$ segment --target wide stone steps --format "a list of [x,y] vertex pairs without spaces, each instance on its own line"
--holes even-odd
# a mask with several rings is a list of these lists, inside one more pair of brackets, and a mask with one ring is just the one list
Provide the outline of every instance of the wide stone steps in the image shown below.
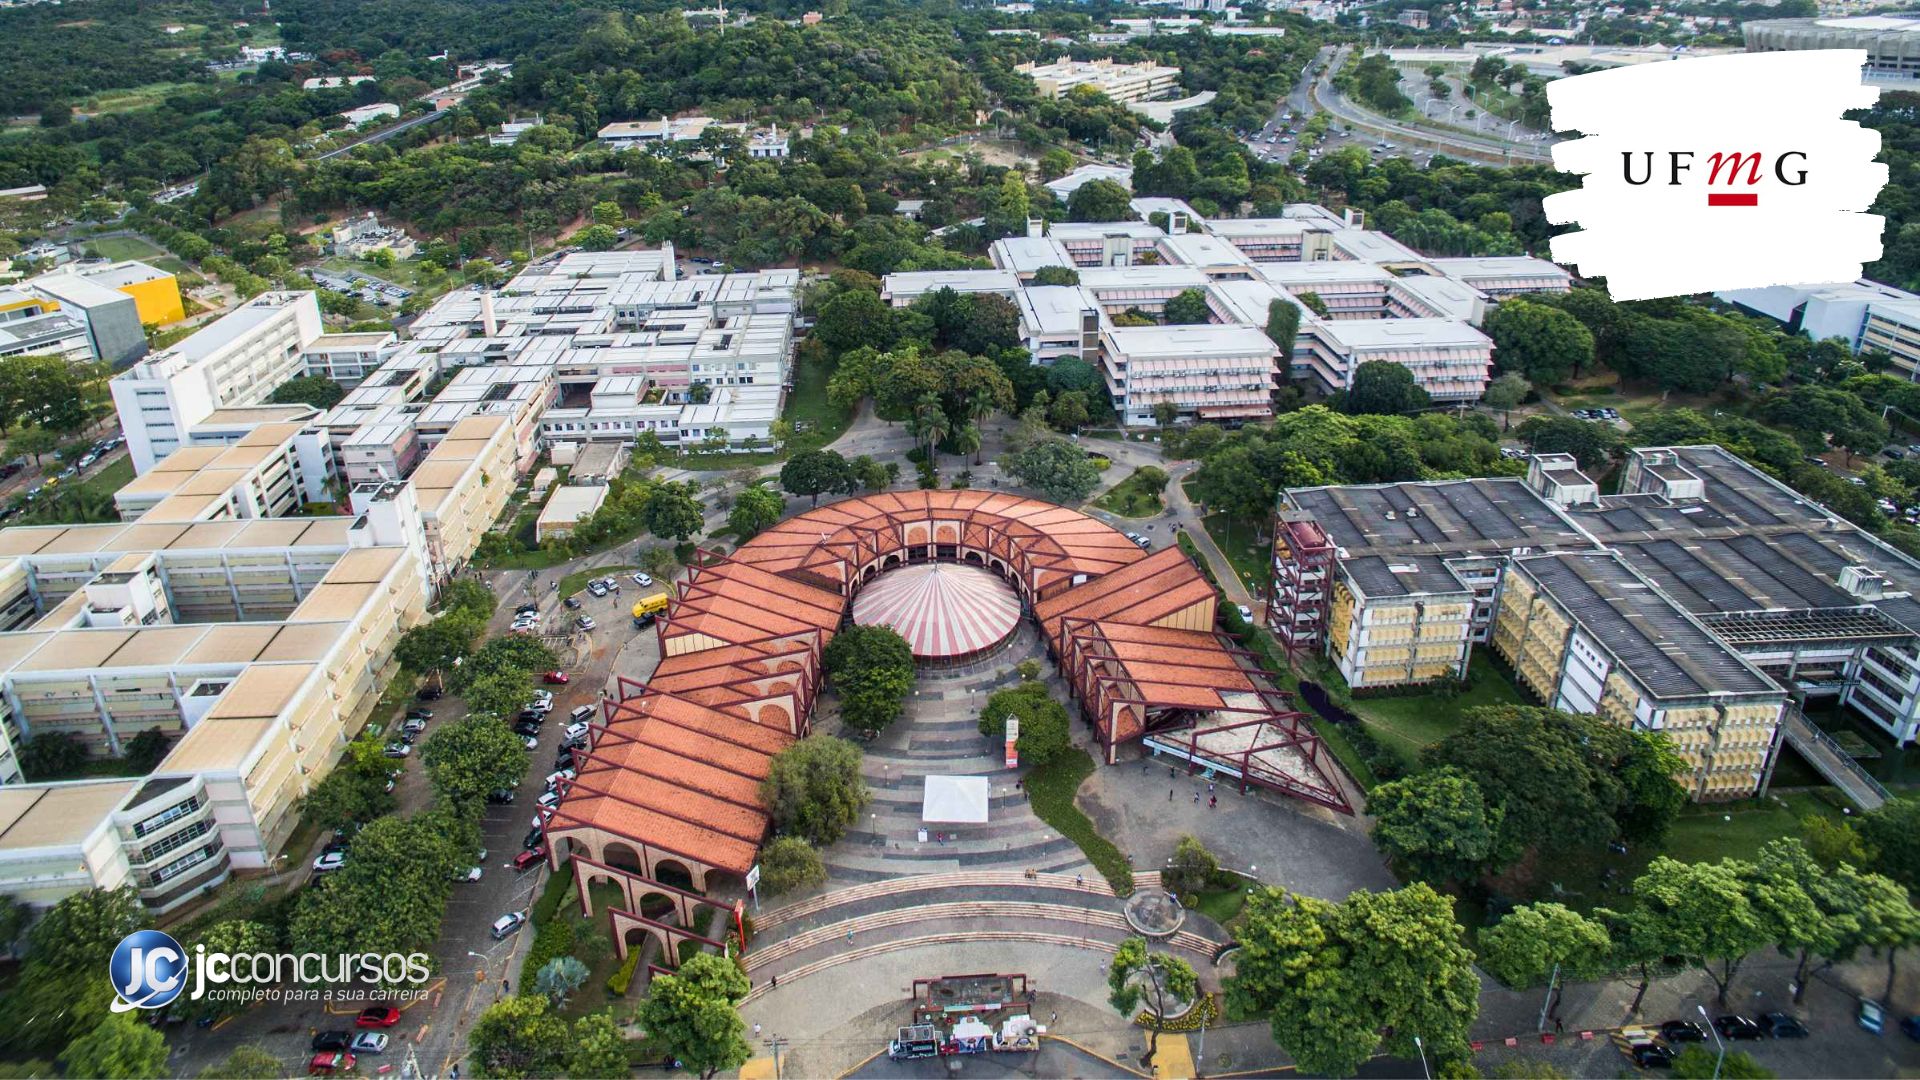
[[[962,871],[948,873],[906,876],[836,890],[782,906],[756,919],[756,925],[762,932],[788,922],[840,906],[881,898],[942,889],[999,887],[1036,888],[1079,892],[1110,898],[1114,895],[1106,880],[1096,875],[1077,877],[1061,874],[1040,874],[1032,878],[1016,871]],[[1159,885],[1159,872],[1138,872],[1134,876],[1136,889]]]

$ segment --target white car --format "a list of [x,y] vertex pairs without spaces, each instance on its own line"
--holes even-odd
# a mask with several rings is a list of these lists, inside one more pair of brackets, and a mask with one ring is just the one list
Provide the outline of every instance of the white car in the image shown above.
[[331,872],[343,867],[345,860],[345,852],[332,852],[323,855],[315,860],[313,864],[313,871],[320,873]]
[[557,792],[549,791],[540,796],[536,803],[544,808],[551,809],[557,806],[560,800],[560,796]]
[[502,916],[494,921],[490,929],[491,935],[495,940],[502,940],[519,929],[527,920],[528,916],[526,911],[516,911]]
[[557,771],[547,776],[545,782],[547,788],[550,792],[555,789],[561,780],[574,780],[577,776],[577,771],[569,768]]
[[1238,612],[1243,620],[1251,623],[1253,619],[1253,613],[1249,607],[1245,605],[1236,605]]
[[631,579],[634,583],[643,587],[649,587],[653,585],[654,581],[647,573],[637,572],[631,575]]
[[457,871],[454,875],[455,880],[472,883],[481,881],[483,874],[483,867],[475,865],[462,872]]
[[565,740],[570,741],[587,736],[591,726],[584,722],[578,722],[569,725],[565,730],[564,735]]

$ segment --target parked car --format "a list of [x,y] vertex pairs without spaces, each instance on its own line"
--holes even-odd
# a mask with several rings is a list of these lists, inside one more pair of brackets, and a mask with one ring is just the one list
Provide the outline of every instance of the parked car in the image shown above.
[[643,587],[650,587],[654,584],[654,580],[648,574],[641,572],[637,572],[631,575],[631,579],[636,584]]
[[1796,1039],[1808,1037],[1808,1030],[1802,1021],[1788,1013],[1776,1011],[1763,1014],[1759,1019],[1759,1025],[1768,1036],[1775,1039]]
[[527,850],[544,850],[544,834],[540,826],[536,825],[529,830],[523,841],[523,848]]
[[563,602],[563,606],[571,610],[576,610],[580,608],[582,603],[577,596],[569,596]]
[[530,751],[537,749],[538,745],[538,741],[537,737],[531,736],[523,736],[524,744],[525,748]]
[[570,768],[557,771],[547,776],[545,781],[546,787],[550,790],[554,789],[563,780],[574,780],[577,776],[577,771]]
[[1900,1030],[1912,1040],[1920,1041],[1920,1016],[1910,1016],[1901,1019],[1899,1023]]
[[601,582],[596,580],[589,583],[587,587],[587,591],[596,598],[608,595],[609,589]]
[[439,688],[428,686],[420,689],[416,696],[419,700],[426,701],[432,701],[440,699],[444,694]]
[[1672,1049],[1657,1042],[1647,1040],[1630,1043],[1629,1052],[1636,1066],[1641,1069],[1666,1068],[1671,1066],[1676,1055]]
[[344,1050],[350,1045],[351,1037],[349,1032],[342,1030],[320,1031],[311,1038],[311,1049],[317,1052],[322,1051],[333,1051]]
[[586,721],[593,717],[597,711],[595,707],[590,705],[583,705],[575,708],[569,713],[569,721],[575,723]]
[[395,1025],[401,1018],[400,1010],[389,1005],[377,1004],[363,1008],[356,1018],[356,1027],[363,1029],[374,1028],[386,1028]]
[[463,870],[456,870],[451,876],[452,880],[473,883],[481,881],[483,877],[483,868],[477,865]]
[[313,869],[316,873],[324,873],[338,870],[344,865],[345,859],[344,851],[327,852],[314,860]]
[[1670,1043],[1703,1042],[1707,1040],[1708,1034],[1704,1027],[1696,1022],[1685,1020],[1669,1020],[1660,1025],[1659,1032],[1662,1039]]
[[522,720],[515,723],[513,730],[524,738],[528,740],[530,749],[537,747],[537,738],[542,726],[535,720]]
[[510,804],[514,802],[516,793],[511,789],[497,789],[487,795],[486,800],[489,804],[498,805]]
[[391,758],[405,758],[411,754],[412,747],[405,742],[388,742],[384,750],[384,756]]
[[308,1076],[318,1076],[331,1075],[338,1072],[350,1072],[355,1068],[356,1062],[354,1055],[343,1050],[315,1054],[309,1061]]
[[537,804],[542,807],[550,809],[556,807],[560,800],[560,796],[557,792],[549,790],[538,797]]
[[588,616],[580,616],[576,621],[576,625],[579,630],[586,631],[592,631],[596,626],[595,620]]
[[569,725],[564,732],[565,739],[570,743],[575,740],[585,738],[590,730],[590,725],[583,722],[576,722]]
[[1750,1040],[1762,1038],[1764,1033],[1760,1025],[1749,1017],[1733,1014],[1715,1017],[1712,1024],[1722,1037],[1733,1040]]
[[1878,1036],[1884,1032],[1885,1010],[1876,1000],[1862,998],[1859,1003],[1856,1015],[1856,1022],[1863,1029]]
[[494,940],[502,940],[518,930],[527,920],[527,914],[524,910],[508,913],[495,920],[489,930]]
[[529,708],[521,711],[516,715],[517,722],[532,725],[536,731],[545,718],[546,711]]
[[357,1053],[376,1054],[384,1053],[388,1045],[390,1036],[382,1032],[364,1031],[355,1035],[351,1044],[351,1050]]
[[512,866],[517,871],[524,871],[542,862],[545,858],[545,852],[542,846],[521,851],[512,861]]
[[516,608],[516,615],[538,614],[539,608],[538,604],[529,602],[521,605]]
[[550,685],[566,685],[569,680],[568,674],[564,671],[557,670],[546,673],[543,680]]

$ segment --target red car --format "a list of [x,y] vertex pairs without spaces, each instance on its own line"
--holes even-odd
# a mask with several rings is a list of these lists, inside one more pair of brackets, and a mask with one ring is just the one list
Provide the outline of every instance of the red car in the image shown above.
[[557,670],[546,673],[544,677],[545,683],[552,685],[566,685],[569,681],[569,677],[566,672]]
[[356,1059],[353,1054],[343,1051],[316,1053],[310,1060],[308,1068],[308,1076],[320,1076],[329,1075],[339,1072],[351,1072],[355,1067]]
[[362,1029],[391,1027],[401,1019],[401,1011],[388,1005],[375,1005],[364,1008],[358,1015],[355,1026]]
[[543,861],[547,857],[544,847],[528,850],[524,850],[514,857],[512,865],[516,871],[524,871]]

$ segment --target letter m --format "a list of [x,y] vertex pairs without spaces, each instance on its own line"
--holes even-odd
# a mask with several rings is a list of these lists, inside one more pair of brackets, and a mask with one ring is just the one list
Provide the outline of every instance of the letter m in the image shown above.
[[1717,183],[1723,164],[1728,166],[1728,178],[1726,182],[1730,184],[1739,183],[1739,174],[1743,166],[1747,168],[1749,173],[1746,183],[1750,185],[1758,184],[1761,159],[1760,152],[1726,154],[1715,151],[1709,158],[1710,171],[1709,184]]

